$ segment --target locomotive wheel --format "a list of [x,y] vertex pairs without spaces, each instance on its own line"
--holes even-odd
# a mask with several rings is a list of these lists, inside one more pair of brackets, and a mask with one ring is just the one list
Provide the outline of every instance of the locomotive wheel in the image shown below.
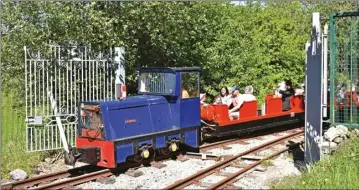
[[161,154],[167,156],[171,154],[171,151],[167,148],[169,147],[163,147],[165,148],[160,148],[159,151]]
[[133,155],[128,158],[128,161],[137,163],[142,162],[146,162],[150,161],[156,157],[156,150],[155,152],[153,148],[150,148],[146,150],[150,151],[149,152],[149,156],[148,158],[144,158],[141,156],[141,152],[139,152]]
[[138,152],[137,155],[136,153],[133,157],[133,160],[131,161],[137,162],[135,163],[141,162],[145,159],[142,157],[141,156]]
[[142,164],[145,166],[151,166],[151,161],[153,161],[155,159],[156,155],[156,151],[152,148],[148,149],[148,152],[149,150],[151,156],[146,159],[143,159]]

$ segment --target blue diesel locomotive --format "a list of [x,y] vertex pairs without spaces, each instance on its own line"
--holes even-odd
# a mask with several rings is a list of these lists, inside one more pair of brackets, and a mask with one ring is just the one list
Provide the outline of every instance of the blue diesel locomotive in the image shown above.
[[[152,158],[156,155],[161,154],[167,155],[173,152],[178,151],[180,146],[185,146],[191,149],[198,149],[200,142],[200,127],[201,125],[199,92],[200,88],[200,68],[196,67],[189,68],[142,68],[138,69],[139,73],[138,88],[138,96],[131,96],[124,99],[118,100],[86,101],[81,103],[79,111],[79,122],[76,141],[76,151],[80,160],[90,164],[108,168],[116,168],[117,164],[127,161],[133,161],[138,162]],[[182,90],[185,90],[188,97],[182,97]]]
[[192,67],[190,68],[139,68],[138,96],[128,97],[124,99],[84,102],[80,104],[78,132],[75,151],[78,155],[68,154],[67,164],[73,165],[76,160],[107,168],[116,168],[118,164],[128,161],[139,162],[146,162],[158,155],[169,155],[180,150],[197,152],[202,139],[256,131],[287,124],[303,124],[304,112],[304,95],[295,95],[290,98],[290,110],[282,110],[282,98],[270,94],[265,97],[265,109],[257,110],[257,101],[244,102],[240,109],[240,119],[229,121],[229,110],[227,105],[201,105],[199,96],[200,82],[200,68]]

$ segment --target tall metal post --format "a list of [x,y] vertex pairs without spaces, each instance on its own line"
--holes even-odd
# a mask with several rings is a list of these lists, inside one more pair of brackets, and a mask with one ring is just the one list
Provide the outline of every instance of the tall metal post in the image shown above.
[[330,15],[330,71],[330,106],[330,120],[333,125],[335,122],[335,104],[334,100],[335,92],[335,70],[336,64],[335,66],[336,56],[336,51],[335,53],[336,47],[335,28],[335,18],[336,14],[334,13]]
[[327,101],[328,83],[328,59],[327,61],[328,55],[328,26],[326,23],[324,27],[323,42],[323,73],[322,71],[323,77],[323,100],[322,104],[323,110],[323,117],[327,118],[327,107],[328,99]]
[[118,67],[116,71],[115,88],[115,96],[117,100],[126,95],[123,95],[125,88],[125,69],[124,52],[125,54],[124,48],[120,47],[115,47],[115,57],[114,59],[116,64],[117,62],[118,66]]
[[306,67],[306,78],[305,117],[305,162],[308,164],[320,160],[322,151],[321,150],[322,125],[323,121],[323,66],[322,43],[321,32],[320,17],[319,13],[313,13],[313,18],[311,43],[307,47],[306,56],[307,60]]

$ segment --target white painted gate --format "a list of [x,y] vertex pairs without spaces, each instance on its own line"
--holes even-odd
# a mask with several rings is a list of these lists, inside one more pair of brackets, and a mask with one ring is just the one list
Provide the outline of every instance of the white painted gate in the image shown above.
[[[64,148],[60,138],[59,129],[56,122],[56,116],[52,110],[50,98],[48,92],[54,97],[58,110],[58,116],[60,117],[67,141],[69,145],[74,146],[75,142],[77,122],[77,108],[80,101],[90,100],[113,99],[115,94],[115,87],[116,71],[122,59],[123,48],[115,48],[117,53],[116,59],[113,50],[95,53],[90,47],[79,47],[73,46],[67,47],[56,45],[49,45],[48,50],[40,52],[39,51],[33,52],[24,46],[25,56],[25,63],[26,115],[26,149],[28,152],[49,150]],[[123,68],[123,60],[121,64]]]

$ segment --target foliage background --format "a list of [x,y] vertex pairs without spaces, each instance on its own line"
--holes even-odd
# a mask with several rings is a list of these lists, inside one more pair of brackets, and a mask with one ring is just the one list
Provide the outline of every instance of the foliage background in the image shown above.
[[[235,6],[229,3],[207,2],[44,2],[2,2],[2,34],[1,49],[2,97],[5,97],[2,108],[2,146],[7,145],[23,147],[24,138],[19,133],[25,133],[24,125],[12,125],[13,113],[18,113],[15,117],[23,119],[24,101],[24,45],[31,49],[43,49],[50,40],[60,44],[75,42],[80,45],[90,44],[93,48],[101,50],[116,46],[124,46],[126,51],[126,81],[129,93],[135,94],[137,86],[137,74],[134,69],[138,66],[198,66],[202,68],[201,77],[201,92],[205,92],[212,97],[218,95],[221,86],[240,85],[242,93],[245,85],[252,85],[260,105],[263,101],[264,95],[271,92],[273,86],[284,79],[291,78],[295,86],[304,82],[305,42],[310,40],[311,24],[311,17],[313,12],[320,12],[323,18],[328,18],[330,12],[356,11],[356,2],[325,2],[321,3],[305,2],[249,2],[245,5]],[[17,163],[2,169],[2,174],[6,174],[15,167],[23,167],[22,163]],[[25,151],[21,147],[18,151]],[[10,136],[14,138],[3,138]]]

